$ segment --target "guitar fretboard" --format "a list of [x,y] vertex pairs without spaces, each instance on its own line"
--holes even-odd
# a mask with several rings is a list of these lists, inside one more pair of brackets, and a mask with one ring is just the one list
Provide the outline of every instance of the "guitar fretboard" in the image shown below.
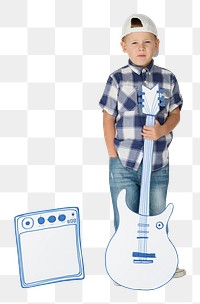
[[[149,229],[149,225],[147,221],[148,220],[150,200],[150,187],[151,171],[152,163],[153,147],[154,141],[150,140],[144,139],[144,153],[143,158],[142,177],[140,194],[140,198],[139,211],[140,217],[138,225],[137,237],[138,241],[138,252],[133,252],[134,263],[142,264],[153,263],[153,259],[156,257],[154,253],[147,253],[147,248]],[[153,126],[155,123],[155,115],[146,115],[146,126]]]
[[[150,185],[151,175],[152,161],[153,149],[154,141],[152,140],[144,139],[144,151],[143,160],[142,175],[141,188],[140,193],[139,214],[141,215],[148,216],[149,214],[150,194]],[[155,116],[153,115],[147,115],[146,118],[146,125],[149,126],[154,126],[155,122]]]

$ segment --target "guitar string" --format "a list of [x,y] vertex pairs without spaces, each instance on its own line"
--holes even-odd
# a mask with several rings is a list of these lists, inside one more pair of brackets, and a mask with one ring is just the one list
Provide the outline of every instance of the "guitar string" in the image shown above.
[[[141,239],[143,240],[142,243],[140,238],[139,241],[139,251],[140,253],[142,248],[142,252],[146,252],[147,250],[147,239]],[[150,113],[154,114],[153,112],[155,108],[156,110],[156,105],[155,98],[156,100],[156,96],[155,94],[152,107],[152,111],[150,111],[150,107],[149,107],[148,103],[149,102],[145,102],[145,109],[146,113]],[[148,209],[149,209],[147,205],[147,204],[144,206],[143,207],[142,205],[140,214],[149,214]],[[147,164],[149,164],[151,159],[152,153],[148,153],[148,148],[150,148],[150,152],[152,152],[152,148],[150,145],[146,145],[146,149],[147,157],[149,154],[150,158],[148,162],[147,160]],[[143,229],[146,227],[145,232],[147,228],[146,224],[148,219],[143,216],[142,218],[142,222],[146,225],[142,225]],[[143,180],[144,184],[148,185],[147,181],[149,176],[143,175]],[[152,121],[148,122],[148,125],[153,125]],[[147,192],[148,197],[147,201],[149,201],[149,190]],[[149,168],[149,170],[146,171],[148,172],[152,171],[150,170],[151,168]],[[146,100],[147,100],[146,97],[147,96],[144,96]],[[145,167],[145,164],[142,165]],[[144,181],[144,176],[145,176],[145,180]],[[145,119],[149,119],[149,116],[148,118]],[[150,141],[149,144],[151,143]],[[149,188],[149,186],[147,187]],[[145,218],[145,222],[144,220]],[[154,119],[153,120],[154,122]],[[147,159],[148,161],[148,158]],[[146,206],[146,209],[145,207]],[[143,209],[144,208],[144,211]],[[141,219],[141,216],[140,217]]]
[[[147,215],[149,215],[149,194],[150,186],[148,181],[150,181],[151,170],[152,158],[153,144],[153,140],[145,140],[146,144],[144,144],[144,150],[146,157],[145,161],[143,158],[143,168],[144,172],[148,172],[148,175],[142,175],[142,181],[143,185],[147,185],[146,193],[147,199],[148,204],[143,204],[140,210],[140,221],[143,225],[141,226],[143,230],[143,235],[144,237],[148,237],[146,231],[147,233]],[[145,112],[154,116],[147,115],[146,118],[146,125],[154,126],[155,122],[155,118],[154,114],[156,114],[155,111],[157,110],[156,95],[158,94],[155,94],[154,99],[152,105],[152,107],[151,111],[148,102],[145,102]],[[141,238],[143,239],[139,239],[138,246],[139,253],[140,252],[147,253],[147,239],[145,238]],[[148,101],[147,100],[146,96],[144,96],[146,101]],[[145,260],[144,256],[141,260]],[[143,196],[142,193],[141,191],[141,195]],[[141,216],[144,215],[145,213],[145,216]]]

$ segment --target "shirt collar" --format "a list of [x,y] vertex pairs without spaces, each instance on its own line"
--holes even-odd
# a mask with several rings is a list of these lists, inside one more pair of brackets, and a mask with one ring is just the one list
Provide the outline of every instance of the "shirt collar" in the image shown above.
[[153,58],[149,65],[145,68],[140,67],[136,65],[129,59],[128,63],[130,67],[133,71],[134,72],[139,75],[140,75],[143,70],[147,70],[145,71],[150,73],[150,71],[152,68],[154,64],[154,62]]

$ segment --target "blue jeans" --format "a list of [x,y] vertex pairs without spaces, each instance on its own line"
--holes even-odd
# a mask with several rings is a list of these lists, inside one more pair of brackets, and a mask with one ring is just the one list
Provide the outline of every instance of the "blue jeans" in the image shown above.
[[[124,167],[118,157],[111,157],[109,161],[109,179],[110,189],[113,207],[114,213],[114,222],[115,230],[117,230],[119,223],[119,214],[117,206],[117,199],[119,194],[122,189],[126,189],[126,203],[130,210],[138,214],[139,208],[140,188],[141,184],[142,170],[142,163],[137,171],[135,171]],[[150,190],[150,206],[149,215],[155,215],[159,214],[166,208],[166,199],[169,180],[169,165],[168,165],[157,171],[153,171],[151,175]]]

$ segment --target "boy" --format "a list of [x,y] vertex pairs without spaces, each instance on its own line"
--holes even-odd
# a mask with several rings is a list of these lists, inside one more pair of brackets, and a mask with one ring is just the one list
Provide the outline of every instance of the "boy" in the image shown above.
[[[133,14],[126,21],[122,29],[121,45],[123,52],[127,53],[129,58],[128,64],[114,72],[109,77],[103,95],[99,103],[103,110],[103,119],[104,135],[109,157],[109,179],[114,215],[114,220],[115,230],[117,230],[119,223],[119,213],[117,207],[117,198],[119,193],[122,189],[126,189],[126,203],[131,210],[138,213],[142,168],[144,138],[154,140],[154,146],[152,168],[150,191],[150,215],[160,214],[166,208],[166,200],[169,177],[169,165],[168,148],[172,140],[172,131],[180,121],[180,111],[183,103],[176,77],[169,71],[163,68],[156,66],[152,58],[158,55],[160,41],[157,37],[157,30],[155,25],[149,17],[141,14]],[[157,84],[161,90],[162,88],[165,99],[165,106],[156,116],[156,125],[151,127],[145,125],[145,116],[138,104],[137,92],[141,90],[143,84],[151,89]],[[175,277],[179,277],[186,274],[185,270],[178,268]]]

